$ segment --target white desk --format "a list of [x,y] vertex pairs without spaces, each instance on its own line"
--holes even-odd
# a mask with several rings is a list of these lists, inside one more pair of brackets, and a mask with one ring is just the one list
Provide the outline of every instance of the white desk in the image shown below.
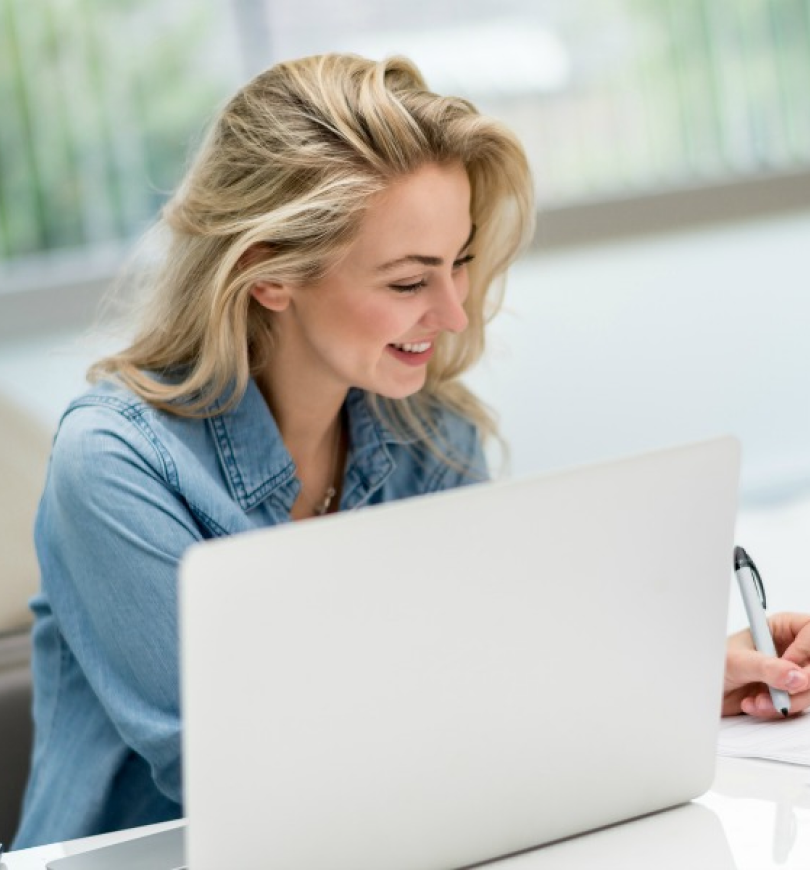
[[5,854],[0,865],[0,870],[44,870],[46,862],[122,841],[148,833],[155,832],[184,824],[183,820],[129,829],[129,830],[80,839],[23,850]]
[[[689,867],[704,870],[786,870],[810,867],[810,768],[744,759],[719,758],[714,787],[696,802],[668,811],[493,863],[493,870],[644,870],[684,870]],[[180,823],[174,823],[20,851],[6,855],[1,870],[43,870],[45,861]]]

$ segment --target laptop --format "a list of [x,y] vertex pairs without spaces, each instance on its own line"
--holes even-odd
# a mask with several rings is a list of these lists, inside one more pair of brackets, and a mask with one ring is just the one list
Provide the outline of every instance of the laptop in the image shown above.
[[[180,566],[187,862],[196,870],[267,867],[343,870],[426,870],[467,867],[681,804],[705,792],[714,777],[740,459],[738,442],[725,438],[527,479],[485,484],[195,545]],[[53,863],[54,870],[83,870],[76,857]]]

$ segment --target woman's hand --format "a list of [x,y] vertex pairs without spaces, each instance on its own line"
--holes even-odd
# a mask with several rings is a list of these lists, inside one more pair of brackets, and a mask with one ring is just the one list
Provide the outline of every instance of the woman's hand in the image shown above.
[[769,617],[769,623],[779,658],[768,657],[756,651],[749,631],[745,630],[728,637],[722,711],[723,716],[744,713],[764,719],[781,717],[773,706],[767,686],[787,691],[791,697],[790,713],[799,713],[810,706],[810,614],[783,613]]

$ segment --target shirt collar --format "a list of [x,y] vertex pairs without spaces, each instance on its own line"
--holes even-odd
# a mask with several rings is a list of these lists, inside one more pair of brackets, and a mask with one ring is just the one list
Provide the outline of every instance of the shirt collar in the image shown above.
[[221,410],[222,400],[215,400],[211,409],[213,414],[208,421],[216,446],[220,462],[233,496],[244,510],[251,510],[274,490],[294,477],[295,466],[282,440],[276,423],[255,383],[251,378],[242,397],[234,407],[225,411]]
[[[255,381],[251,378],[240,401],[230,410],[222,411],[219,399],[212,404],[213,415],[207,419],[215,442],[219,460],[233,496],[243,510],[251,510],[277,489],[290,482],[295,476],[295,465],[283,442],[277,425]],[[351,389],[345,404],[350,440],[347,474],[351,468],[370,484],[383,480],[393,470],[394,464],[386,445],[411,443],[415,435],[399,432],[372,409],[369,398],[363,390]]]

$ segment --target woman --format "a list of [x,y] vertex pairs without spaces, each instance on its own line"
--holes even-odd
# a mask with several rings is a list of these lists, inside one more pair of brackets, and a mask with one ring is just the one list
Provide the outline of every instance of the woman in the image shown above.
[[[532,185],[525,156],[515,136],[464,101],[430,94],[415,67],[400,58],[381,63],[336,54],[281,64],[250,81],[222,111],[159,225],[165,245],[140,328],[130,346],[90,370],[97,385],[71,405],[61,422],[35,530],[43,589],[34,602],[35,749],[17,848],[169,819],[182,815],[175,574],[183,552],[194,541],[464,485],[487,477],[481,442],[494,431],[491,417],[458,379],[483,353],[485,323],[498,307],[497,282],[530,238],[533,227]],[[726,712],[738,712],[759,690],[761,656],[736,650]],[[794,689],[807,689],[806,672],[781,660],[767,663],[793,674]]]

